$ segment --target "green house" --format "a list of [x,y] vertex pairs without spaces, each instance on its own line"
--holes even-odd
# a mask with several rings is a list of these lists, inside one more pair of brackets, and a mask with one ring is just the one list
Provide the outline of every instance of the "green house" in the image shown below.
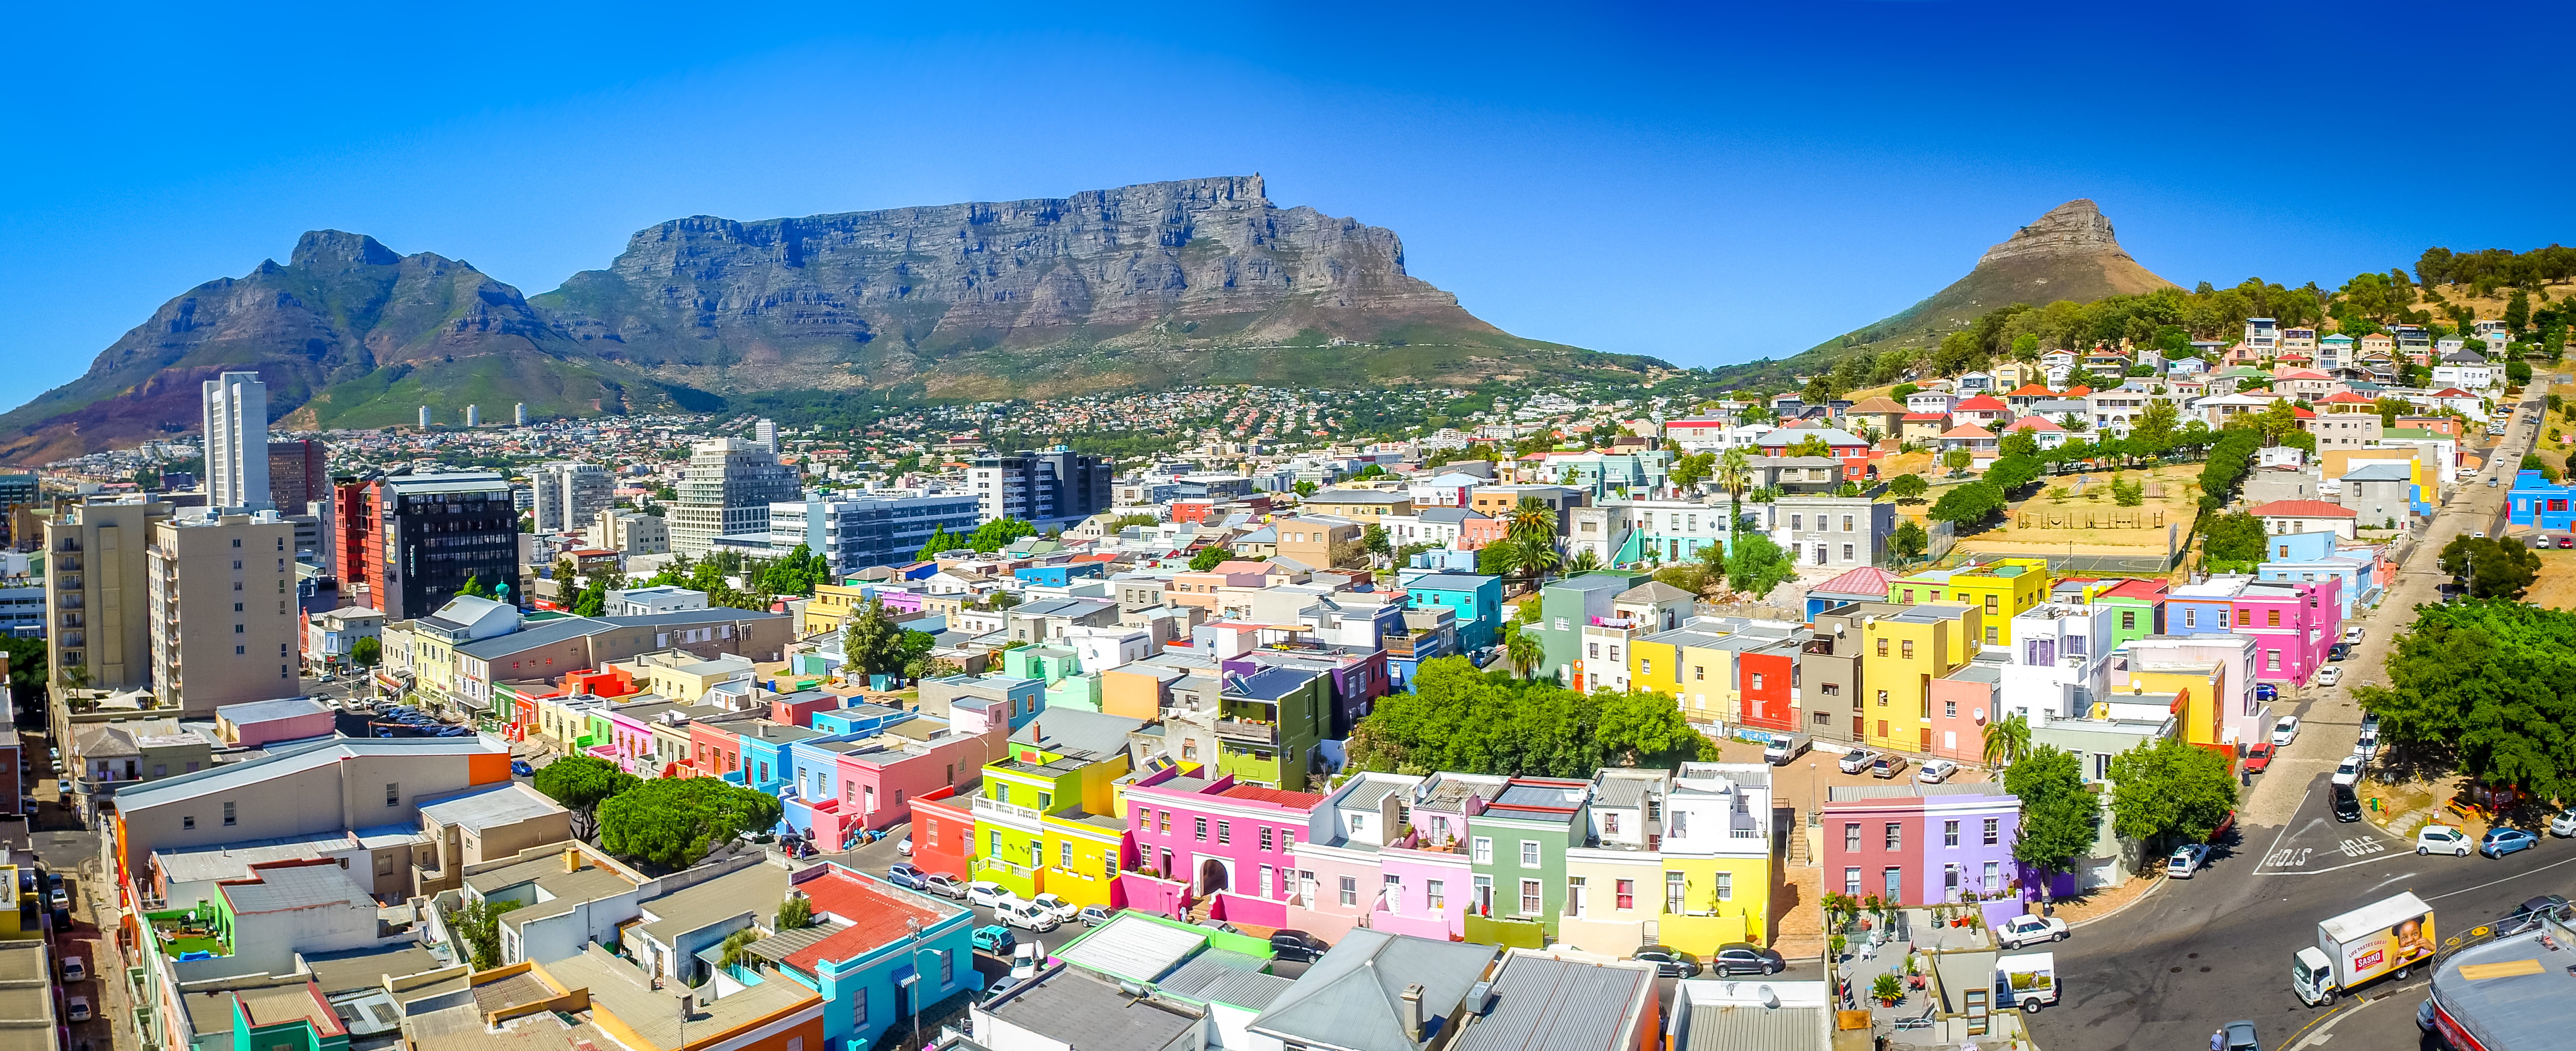
[[1315,768],[1317,748],[1329,733],[1332,682],[1326,672],[1288,667],[1264,667],[1247,673],[1230,668],[1223,672],[1215,732],[1218,739],[1217,769],[1244,783],[1292,791],[1307,791],[1310,777],[1323,773]]
[[1596,617],[1612,616],[1616,597],[1649,578],[1645,574],[1622,571],[1594,571],[1550,583],[1539,591],[1540,619],[1518,629],[1539,639],[1544,653],[1534,674],[1554,676],[1561,683],[1574,682],[1574,663],[1580,658],[1582,630]]
[[1567,884],[1566,850],[1582,844],[1589,827],[1590,781],[1547,778],[1514,778],[1501,789],[1483,812],[1467,819],[1473,897],[1465,934],[1469,941],[1535,948],[1555,939]]

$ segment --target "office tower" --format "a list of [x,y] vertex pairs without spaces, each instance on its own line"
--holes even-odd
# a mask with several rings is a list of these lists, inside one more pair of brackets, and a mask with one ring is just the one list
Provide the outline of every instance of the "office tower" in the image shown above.
[[761,418],[755,423],[755,441],[772,453],[778,452],[777,427],[773,419]]
[[182,717],[212,717],[217,706],[297,695],[297,595],[292,523],[272,510],[246,514],[191,510],[154,522],[147,558],[147,612],[153,692],[161,705],[177,708]]
[[31,549],[40,537],[41,525],[34,515],[39,506],[40,486],[38,476],[31,474],[0,474],[0,539],[10,547],[20,550]]
[[837,499],[822,493],[808,494],[804,500],[773,503],[770,509],[770,544],[773,554],[786,551],[801,543],[824,557],[836,577],[874,566],[908,564],[936,531],[944,527],[954,534],[973,531],[979,522],[980,504],[971,493],[924,495],[901,490]]
[[269,482],[272,506],[288,516],[307,514],[309,504],[327,496],[326,446],[318,440],[308,439],[268,443]]
[[150,685],[150,626],[144,582],[148,579],[146,559],[152,525],[172,514],[166,503],[131,502],[74,504],[44,518],[44,550],[51,561],[46,574],[47,608],[50,612],[49,680],[59,688],[76,685],[101,690],[137,689]]
[[533,493],[533,531],[542,535],[579,530],[600,511],[614,503],[614,481],[605,468],[595,464],[565,461],[544,464],[530,471]]
[[1114,464],[1096,456],[1074,453],[1068,447],[1060,446],[1047,450],[980,457],[970,464],[969,482],[980,503],[982,519],[1017,518],[1042,528],[1071,524],[1111,507]]
[[521,402],[515,404],[514,413],[514,425],[524,427],[529,423],[529,416],[526,404]]
[[669,510],[668,526],[673,551],[696,559],[710,552],[717,537],[730,534],[759,534],[765,539],[769,531],[768,516],[771,503],[798,498],[799,488],[796,472],[778,463],[775,453],[753,442],[726,437],[695,445],[690,463],[677,487],[677,498]]
[[345,602],[384,611],[389,620],[414,619],[434,612],[474,580],[520,604],[520,539],[509,480],[497,472],[475,471],[373,478],[339,485],[334,492],[333,543]]
[[426,405],[420,405],[418,412],[418,425],[423,428],[431,427],[433,418],[431,408]]
[[469,404],[466,408],[465,425],[469,428],[480,426],[479,405]]
[[225,372],[217,379],[203,382],[203,410],[209,506],[253,510],[273,507],[269,470],[268,420],[265,387],[257,372]]

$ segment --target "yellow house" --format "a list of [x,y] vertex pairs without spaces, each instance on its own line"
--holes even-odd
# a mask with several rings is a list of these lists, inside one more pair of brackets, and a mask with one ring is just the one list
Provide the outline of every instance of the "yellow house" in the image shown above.
[[2172,696],[2171,706],[2185,743],[2215,747],[2225,744],[2225,713],[2217,708],[2217,699],[2227,696],[2224,665],[2214,663],[2203,665],[2165,665],[2149,669],[2131,668],[2125,682],[2116,680],[2111,684],[2114,699],[2132,702]]
[[[971,879],[993,881],[1026,899],[1049,891],[1076,905],[1110,906],[1115,876],[1126,859],[1127,829],[1119,817],[1114,783],[1130,771],[1126,752],[1077,748],[1051,736],[1040,743],[1015,738],[1008,758],[985,764],[982,791],[969,802],[976,819]],[[1068,725],[1082,712],[1050,712],[1041,725]],[[1133,720],[1110,720],[1133,725]]]
[[642,654],[627,662],[611,662],[604,667],[621,669],[629,673],[644,691],[667,699],[689,703],[698,703],[715,685],[752,678],[753,664],[746,658],[729,656],[706,660],[684,651],[674,650]]
[[1604,770],[1595,779],[1589,844],[1566,852],[1567,891],[1558,924],[1558,940],[1586,951],[1623,955],[1650,941],[1704,956],[1729,941],[1768,944],[1772,874],[1768,835],[1772,770],[1761,764],[1686,763],[1678,773],[1626,769]]
[[826,632],[838,632],[849,617],[853,616],[867,604],[862,588],[836,584],[818,584],[810,601],[805,605],[803,633],[808,636]]
[[1866,619],[1862,629],[1863,736],[1869,745],[1911,751],[1930,750],[1929,696],[1932,682],[1965,666],[1979,651],[1978,637],[1985,620],[1981,606],[1944,602],[1917,604],[1891,616]]
[[1899,604],[1954,602],[1977,607],[1982,614],[1982,644],[1988,646],[2010,646],[2010,624],[2014,616],[2048,600],[2052,581],[2044,558],[2007,558],[1952,570],[1932,570],[1891,581],[1888,602]]
[[1635,638],[1629,645],[1629,688],[1671,696],[1688,721],[1733,723],[1743,719],[1738,658],[1746,652],[1794,651],[1797,641],[1784,631],[1752,630],[1729,632],[1698,624]]

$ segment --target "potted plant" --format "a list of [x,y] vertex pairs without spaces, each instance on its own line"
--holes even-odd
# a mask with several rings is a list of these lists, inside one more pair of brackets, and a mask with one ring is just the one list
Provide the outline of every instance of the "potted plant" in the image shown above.
[[1838,933],[1829,936],[1829,950],[1833,959],[1838,961],[1842,959],[1844,951],[1848,943],[1844,935]]
[[1903,1001],[1905,992],[1902,980],[1894,972],[1883,972],[1874,980],[1871,990],[1871,996],[1883,1005],[1891,1007]]

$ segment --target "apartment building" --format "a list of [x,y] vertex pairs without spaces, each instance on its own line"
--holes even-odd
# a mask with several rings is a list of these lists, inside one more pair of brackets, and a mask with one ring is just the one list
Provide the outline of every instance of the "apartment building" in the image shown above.
[[[465,789],[509,781],[508,750],[476,737],[452,738],[335,739],[272,751],[258,758],[152,781],[118,792],[114,850],[123,872],[141,872],[156,851],[258,840],[345,832],[387,825],[418,828],[420,801],[439,799]],[[388,854],[381,875],[391,877],[396,861]],[[389,881],[374,886],[379,893],[399,893]]]
[[873,493],[856,498],[838,498],[822,493],[809,493],[801,500],[774,502],[769,511],[770,544],[773,551],[787,551],[799,544],[824,557],[833,574],[842,577],[870,567],[907,564],[942,529],[955,536],[974,531],[981,518],[980,504],[972,494]]
[[266,388],[256,371],[228,371],[202,383],[207,500],[211,507],[238,510],[272,509]]
[[518,517],[508,479],[495,471],[392,475],[339,485],[334,495],[333,548],[347,601],[385,612],[389,619],[407,620],[427,616],[474,583],[519,603],[525,594],[521,586]]
[[694,446],[667,517],[671,551],[693,558],[703,557],[714,548],[718,537],[754,534],[767,541],[771,505],[799,497],[797,470],[779,463],[775,451],[757,442],[725,437]]
[[1112,507],[1115,464],[1093,455],[1076,453],[1062,445],[1045,450],[986,456],[972,461],[967,472],[969,486],[978,502],[980,519],[988,521],[1006,517],[1026,521],[1042,530],[1053,524],[1067,526]]
[[272,504],[282,515],[293,516],[306,515],[312,502],[328,500],[330,493],[327,464],[328,447],[317,438],[286,441],[269,441],[268,446],[268,475]]
[[49,615],[48,679],[58,690],[76,687],[112,691],[148,688],[152,680],[151,624],[147,584],[153,572],[148,559],[153,527],[170,516],[172,507],[160,502],[81,503],[44,517],[44,549],[50,562],[45,578],[46,604]]
[[146,563],[146,603],[154,694],[159,703],[189,717],[210,717],[219,706],[297,695],[299,615],[296,605],[293,525],[274,512],[220,514],[191,508],[186,513],[154,522]]
[[664,554],[670,551],[670,536],[666,520],[663,516],[640,512],[609,509],[597,512],[585,533],[585,541],[595,547],[630,556]]
[[559,461],[540,465],[529,470],[533,499],[532,515],[534,531],[543,534],[570,532],[581,528],[613,505],[615,483],[607,469],[601,465],[571,461]]

